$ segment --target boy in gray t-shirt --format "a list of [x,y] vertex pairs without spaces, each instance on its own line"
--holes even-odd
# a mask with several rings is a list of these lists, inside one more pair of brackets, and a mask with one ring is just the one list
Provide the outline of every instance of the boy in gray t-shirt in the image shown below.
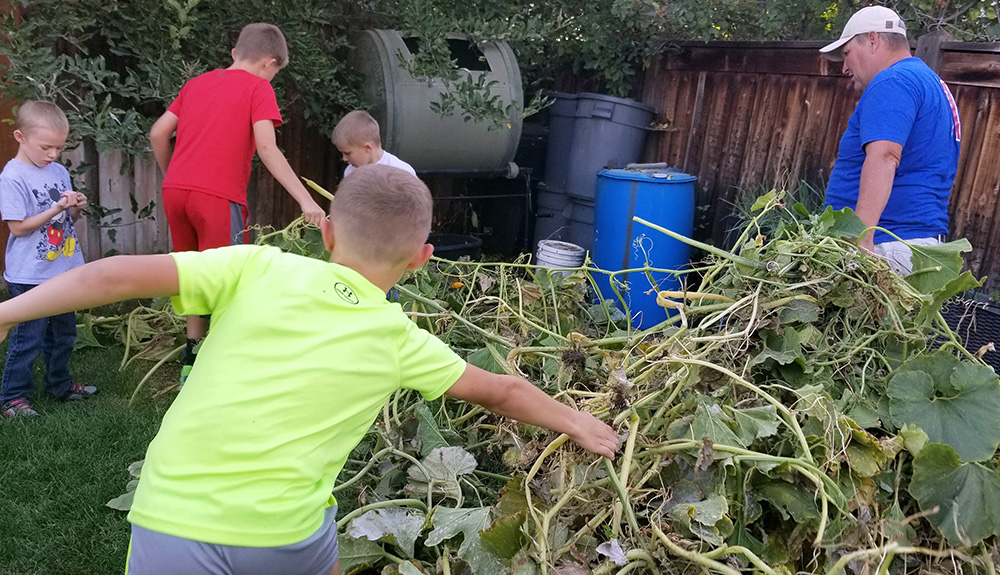
[[[15,123],[14,136],[19,145],[17,156],[7,163],[0,175],[0,214],[12,232],[6,247],[4,277],[11,297],[21,294],[61,273],[85,263],[78,248],[74,224],[87,204],[86,196],[72,190],[68,170],[56,161],[65,144],[68,133],[68,121],[62,111],[52,103],[29,101],[20,106]],[[97,388],[72,382],[68,366],[76,335],[76,322],[74,312],[21,323],[11,331],[10,342],[0,385],[0,414],[11,417],[39,415],[31,408],[30,397],[34,389],[32,366],[43,351],[46,364],[45,390],[52,396],[66,400],[80,400],[97,392]]]

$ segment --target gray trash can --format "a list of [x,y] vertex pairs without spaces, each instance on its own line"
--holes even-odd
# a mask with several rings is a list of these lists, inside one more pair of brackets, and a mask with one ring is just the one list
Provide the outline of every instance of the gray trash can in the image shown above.
[[578,95],[554,92],[549,94],[556,100],[549,108],[549,126],[546,156],[546,172],[544,181],[547,189],[552,192],[564,193],[566,189],[569,166],[573,144],[574,128],[576,121]]
[[621,167],[640,161],[649,127],[653,119],[654,108],[632,100],[591,93],[577,93],[576,112],[566,188],[568,195],[594,202],[597,172],[609,167]]

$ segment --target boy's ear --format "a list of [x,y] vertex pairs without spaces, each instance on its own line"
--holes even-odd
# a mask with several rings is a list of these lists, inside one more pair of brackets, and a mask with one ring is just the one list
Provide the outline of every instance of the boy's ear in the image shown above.
[[231,56],[234,62],[238,59],[237,58],[235,52],[235,48],[231,49]]
[[424,265],[433,254],[434,246],[428,243],[422,246],[418,252],[408,264],[407,266],[407,270],[414,270]]
[[364,146],[363,147],[366,153],[369,153],[373,151],[374,147],[374,145],[370,142],[365,142]]
[[15,139],[19,144],[24,142],[25,137],[22,131],[20,130],[14,130],[13,135]]
[[333,226],[332,222],[327,215],[327,217],[321,220],[319,227],[321,232],[321,236],[325,247],[329,252],[333,252],[334,241]]

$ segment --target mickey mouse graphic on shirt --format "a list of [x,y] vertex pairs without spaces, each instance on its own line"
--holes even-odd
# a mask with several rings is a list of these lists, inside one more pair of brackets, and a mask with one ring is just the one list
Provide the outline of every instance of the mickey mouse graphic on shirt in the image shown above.
[[[67,212],[63,211],[46,225],[43,237],[37,246],[38,255],[39,259],[44,259],[48,261],[54,261],[61,255],[65,257],[70,257],[76,252],[76,241],[73,223]],[[42,191],[32,190],[41,210],[47,209],[51,203],[56,203],[60,201],[62,194],[58,187],[47,187]]]

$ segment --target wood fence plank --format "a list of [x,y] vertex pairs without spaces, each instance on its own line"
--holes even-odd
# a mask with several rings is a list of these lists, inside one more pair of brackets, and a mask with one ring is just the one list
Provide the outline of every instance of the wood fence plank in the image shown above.
[[160,193],[161,181],[156,163],[148,158],[134,158],[134,193],[137,206],[140,214],[147,214],[136,220],[135,229],[136,253],[158,253],[166,251],[161,241],[161,232],[166,232],[166,224],[165,219],[157,219],[156,207],[160,202]]
[[977,218],[981,216],[984,221],[979,234],[969,239],[979,254],[977,273],[981,275],[993,275],[993,262],[1000,262],[994,254],[995,250],[991,249],[997,239],[996,218],[998,207],[998,196],[997,175],[1000,171],[1000,155],[986,151],[1000,149],[1000,95],[995,92],[988,92],[988,112],[985,123],[981,124],[982,134],[980,158],[973,180],[972,187],[975,195],[971,204],[977,211]]
[[131,207],[130,194],[133,184],[131,173],[121,173],[124,160],[121,151],[112,151],[105,154],[100,154],[98,162],[99,184],[99,204],[106,208],[119,211],[106,217],[101,223],[101,249],[103,254],[111,253],[130,254],[135,253],[135,219]]
[[995,88],[1000,88],[1000,53],[967,52],[949,50],[945,49],[941,51],[939,62],[939,73],[944,80],[949,83]]

